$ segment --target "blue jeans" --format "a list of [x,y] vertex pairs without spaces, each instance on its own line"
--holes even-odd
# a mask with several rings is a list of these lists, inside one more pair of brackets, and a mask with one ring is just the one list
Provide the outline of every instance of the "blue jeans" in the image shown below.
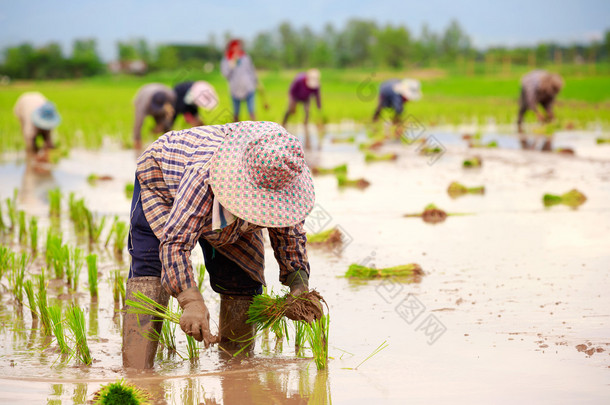
[[255,92],[253,91],[246,96],[245,99],[239,99],[234,97],[233,95],[231,96],[233,104],[234,113],[235,117],[239,117],[241,102],[245,100],[246,102],[248,111],[251,116],[254,114],[254,100]]
[[[141,188],[137,177],[134,183],[134,191],[131,205],[130,224],[130,229],[128,237],[128,249],[132,259],[128,278],[146,276],[161,277],[162,265],[159,255],[159,246],[160,242],[153,232],[145,216],[142,206],[140,195]],[[198,241],[203,251],[206,268],[210,278],[210,285],[215,292],[230,295],[256,295],[262,293],[262,284],[252,278],[232,260],[219,252],[205,239],[202,238]]]

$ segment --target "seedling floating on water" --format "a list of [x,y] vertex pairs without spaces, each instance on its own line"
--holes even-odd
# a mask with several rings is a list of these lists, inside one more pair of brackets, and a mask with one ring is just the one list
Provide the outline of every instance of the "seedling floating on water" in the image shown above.
[[98,392],[94,394],[94,405],[126,404],[133,405],[143,405],[150,404],[151,397],[148,393],[122,380],[102,386]]
[[346,272],[344,276],[348,278],[367,279],[385,278],[394,277],[409,277],[418,279],[425,274],[424,273],[420,265],[413,263],[404,265],[400,265],[392,267],[378,269],[357,264],[351,264]]
[[366,188],[371,184],[363,178],[357,179],[348,179],[345,174],[336,174],[337,181],[340,188],[347,187],[352,187],[362,189]]
[[398,156],[396,153],[377,154],[367,150],[365,150],[365,162],[370,163],[368,162],[390,161],[396,160]]
[[330,168],[326,168],[314,166],[311,171],[313,175],[320,175],[337,174],[341,174],[346,175],[347,173],[347,164],[343,164]]
[[597,137],[596,142],[597,144],[601,144],[610,143],[610,138],[600,138],[602,137],[598,138]]
[[443,222],[449,214],[435,206],[434,204],[430,204],[426,206],[423,212],[418,214],[405,214],[404,217],[421,217],[424,222],[435,224],[436,223]]
[[76,346],[75,353],[81,362],[88,365],[91,364],[92,360],[86,337],[85,324],[85,319],[83,310],[75,305],[71,305],[66,312],[66,320],[69,327],[72,332]]
[[108,181],[113,179],[113,177],[108,175],[104,175],[90,174],[87,178],[87,182],[92,186],[96,186],[98,181]]
[[585,203],[587,199],[586,196],[576,189],[573,189],[559,196],[558,195],[546,194],[543,197],[543,204],[547,207],[555,205],[562,204],[569,206],[573,208],[576,208]]
[[462,164],[463,168],[480,168],[482,165],[482,160],[479,156],[475,156],[468,159],[465,159]]
[[331,246],[342,243],[343,239],[341,231],[335,227],[315,234],[307,234],[307,243],[310,245],[324,245]]
[[485,186],[471,187],[467,187],[457,182],[452,182],[448,187],[447,191],[451,198],[456,198],[462,196],[466,194],[481,194],[481,195],[485,193]]

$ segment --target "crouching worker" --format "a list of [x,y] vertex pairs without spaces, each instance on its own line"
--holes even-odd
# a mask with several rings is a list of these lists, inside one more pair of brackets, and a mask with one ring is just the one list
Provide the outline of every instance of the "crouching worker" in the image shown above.
[[188,81],[177,84],[174,88],[176,98],[175,109],[172,121],[172,126],[178,115],[182,114],[186,122],[191,126],[200,126],[204,124],[199,115],[198,106],[209,111],[213,110],[218,104],[218,96],[213,86],[205,81]]
[[157,134],[166,132],[170,130],[172,126],[174,117],[176,98],[174,91],[169,87],[159,83],[151,83],[143,86],[139,89],[134,99],[135,115],[135,119],[133,133],[134,149],[142,149],[141,131],[145,118],[150,115],[154,118],[156,125],[153,132]]
[[[543,70],[536,70],[529,73],[522,78],[521,96],[520,97],[518,119],[518,129],[519,133],[523,133],[522,123],[527,110],[532,110],[536,115],[539,122],[551,122],[554,118],[553,107],[556,97],[563,87],[563,81],[560,75],[556,74],[552,74]],[[538,109],[539,103],[545,111],[546,116],[541,113]]]
[[394,123],[396,124],[400,122],[402,112],[404,108],[404,104],[409,101],[416,101],[420,99],[422,95],[420,82],[418,80],[410,79],[405,79],[401,80],[397,79],[390,79],[380,84],[378,104],[373,117],[373,121],[377,121],[383,109],[388,108],[394,110]]
[[[176,297],[183,311],[180,320],[181,330],[207,346],[219,342],[222,347],[231,350],[252,342],[247,340],[254,336],[254,325],[246,323],[248,309],[253,296],[261,293],[264,282],[264,261],[263,228],[267,228],[272,248],[280,269],[280,281],[290,288],[290,295],[295,297],[308,290],[309,265],[306,250],[306,235],[302,224],[314,205],[313,181],[298,139],[274,122],[245,122],[199,127],[166,133],[148,147],[138,160],[131,214],[128,247],[132,258],[127,287],[127,299],[139,290],[163,305],[167,305],[169,295]],[[152,368],[158,343],[150,338],[162,323],[130,313],[127,309],[123,325],[123,362],[125,367]],[[210,333],[208,310],[196,282],[189,257],[197,242],[202,248],[211,288],[221,296],[218,338]],[[319,301],[312,305],[321,309]]]
[[22,132],[26,146],[26,150],[28,154],[35,154],[39,152],[39,148],[36,141],[39,136],[43,139],[45,152],[49,149],[53,148],[53,143],[51,137],[51,131],[59,125],[61,118],[56,109],[54,104],[46,99],[40,92],[26,92],[19,97],[14,108],[14,112],[20,123]]

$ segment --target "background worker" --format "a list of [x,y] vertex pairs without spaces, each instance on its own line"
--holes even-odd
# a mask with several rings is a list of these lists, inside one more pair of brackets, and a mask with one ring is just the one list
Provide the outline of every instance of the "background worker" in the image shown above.
[[394,110],[394,123],[399,123],[404,108],[404,104],[409,101],[416,101],[422,98],[421,85],[418,80],[410,79],[405,79],[401,80],[397,79],[390,79],[380,84],[379,93],[378,104],[373,117],[373,121],[377,121],[383,109],[388,108]]
[[[560,75],[547,72],[543,70],[535,70],[525,75],[521,81],[521,91],[519,104],[518,123],[518,129],[519,133],[523,133],[522,125],[525,113],[529,110],[534,112],[539,122],[551,122],[554,118],[553,106],[556,98],[563,86],[563,81]],[[546,116],[539,111],[538,105],[542,106],[546,114]]]
[[177,116],[182,114],[189,125],[193,127],[205,125],[199,115],[198,106],[207,110],[212,110],[217,106],[219,101],[217,93],[212,85],[205,81],[188,81],[177,84],[174,88],[176,98],[176,102],[174,106],[174,114],[172,118],[172,126],[175,122]]
[[[306,250],[306,235],[302,224],[314,205],[313,181],[299,141],[276,123],[246,121],[224,125],[205,126],[165,133],[138,158],[131,212],[128,248],[132,258],[126,291],[128,299],[138,290],[165,306],[170,294],[176,297],[183,311],[180,320],[182,331],[207,345],[218,342],[210,331],[208,310],[193,275],[190,253],[198,242],[202,248],[211,288],[221,295],[219,327],[220,343],[226,349],[251,343],[255,325],[246,323],[248,309],[253,296],[261,293],[264,282],[264,247],[262,229],[267,228],[271,245],[280,269],[280,282],[289,287],[292,298],[308,291],[309,265]],[[125,367],[152,368],[158,342],[149,339],[162,325],[126,311],[123,324],[123,359]],[[307,301],[316,317],[322,316],[320,302]]]
[[38,92],[26,92],[19,97],[13,110],[20,123],[22,134],[24,138],[27,154],[38,154],[39,148],[36,141],[39,136],[43,139],[45,151],[53,147],[51,131],[57,127],[62,120],[54,104],[47,100],[45,96]]
[[299,73],[292,82],[289,91],[289,105],[284,117],[282,125],[285,127],[289,117],[295,113],[297,104],[302,104],[304,109],[304,124],[306,133],[305,144],[305,149],[310,149],[310,143],[308,125],[310,106],[310,97],[315,97],[318,110],[321,110],[320,83],[320,71],[317,69],[309,69],[307,72]]
[[163,133],[171,130],[174,116],[176,100],[176,96],[173,90],[167,86],[159,83],[152,83],[142,86],[138,91],[134,99],[135,115],[133,133],[134,149],[141,149],[142,145],[141,132],[144,121],[147,115],[154,118],[156,125],[152,131],[156,134]]
[[235,122],[239,121],[239,113],[241,104],[244,100],[247,106],[250,118],[253,122],[255,119],[255,94],[258,84],[258,80],[253,62],[243,49],[241,40],[233,39],[228,44],[226,48],[225,54],[221,62],[221,72],[228,81],[233,105],[234,117]]

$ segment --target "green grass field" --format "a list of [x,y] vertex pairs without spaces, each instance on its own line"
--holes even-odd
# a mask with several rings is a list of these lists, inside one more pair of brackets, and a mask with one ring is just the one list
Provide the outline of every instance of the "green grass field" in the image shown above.
[[[431,69],[406,72],[351,70],[322,70],[322,114],[313,109],[312,120],[337,123],[347,119],[364,123],[370,120],[376,104],[378,83],[388,78],[405,76],[418,78],[422,81],[423,97],[421,101],[407,104],[407,111],[425,125],[471,123],[475,122],[486,123],[491,117],[499,124],[515,123],[516,119],[519,79],[528,69],[513,67],[510,73],[497,73],[468,75],[459,69]],[[126,147],[130,146],[133,121],[133,109],[132,100],[138,88],[147,82],[161,82],[171,86],[181,81],[203,79],[215,86],[220,98],[220,105],[213,112],[202,112],[204,121],[209,124],[225,123],[232,119],[228,86],[223,77],[217,72],[209,74],[194,70],[156,73],[145,77],[105,76],[82,80],[66,81],[16,82],[2,87],[0,93],[0,150],[4,151],[24,148],[18,122],[12,112],[15,101],[22,92],[36,90],[55,102],[64,120],[53,136],[62,147],[83,146],[90,148],[99,147],[104,136],[117,139]],[[593,72],[591,66],[565,66],[560,70],[567,84],[559,97],[556,112],[560,127],[585,128],[590,122],[600,122],[606,129],[610,123],[610,69],[605,65],[598,65]],[[259,72],[270,108],[265,112],[261,95],[257,96],[257,120],[281,121],[288,103],[287,96],[288,86],[297,71]],[[149,119],[143,133],[146,140],[151,140],[152,119]],[[297,115],[291,118],[291,122],[302,121],[302,111],[298,110]],[[180,117],[174,129],[188,126]],[[243,104],[240,118],[247,119],[247,113]],[[528,114],[528,121],[534,121],[533,114]]]

